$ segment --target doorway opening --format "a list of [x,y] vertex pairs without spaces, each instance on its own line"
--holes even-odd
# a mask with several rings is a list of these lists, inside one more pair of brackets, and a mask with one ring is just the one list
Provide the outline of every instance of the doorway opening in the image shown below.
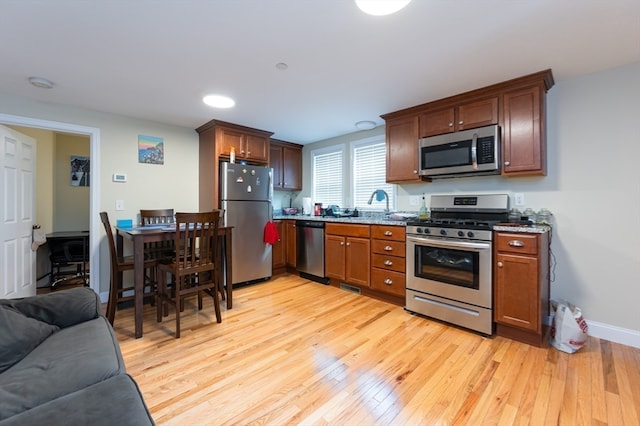
[[89,210],[90,214],[89,223],[90,233],[89,244],[90,258],[89,263],[91,266],[89,273],[90,278],[89,280],[90,286],[100,297],[103,302],[106,301],[107,294],[100,294],[100,251],[99,247],[100,239],[100,228],[101,224],[97,217],[100,207],[100,129],[91,127],[61,122],[37,119],[28,117],[5,114],[0,113],[0,124],[28,127],[40,129],[88,136],[90,143],[90,155],[91,173],[94,177],[90,185],[89,193],[90,203]]

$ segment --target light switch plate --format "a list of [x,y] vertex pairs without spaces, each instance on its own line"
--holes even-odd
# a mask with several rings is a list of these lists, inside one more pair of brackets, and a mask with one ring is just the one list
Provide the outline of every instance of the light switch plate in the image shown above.
[[121,211],[125,210],[124,204],[124,200],[116,200],[115,203],[115,210],[117,211]]
[[522,193],[516,193],[514,197],[515,199],[515,205],[518,206],[523,206],[525,205],[525,201],[524,194]]

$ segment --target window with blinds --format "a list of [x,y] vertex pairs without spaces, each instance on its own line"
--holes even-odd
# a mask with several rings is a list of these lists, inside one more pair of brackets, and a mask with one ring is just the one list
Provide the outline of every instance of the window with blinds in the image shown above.
[[338,147],[329,151],[316,152],[312,154],[313,168],[313,192],[312,197],[315,203],[321,203],[325,207],[332,205],[344,206],[343,199],[343,163],[344,153],[342,147]]
[[392,210],[395,206],[395,185],[386,183],[386,145],[384,141],[354,145],[352,149],[353,163],[352,171],[353,193],[354,206],[359,209],[365,209],[384,210],[386,207],[386,198],[378,201],[375,195],[372,204],[367,203],[374,191],[379,190],[383,190],[389,195],[389,206]]

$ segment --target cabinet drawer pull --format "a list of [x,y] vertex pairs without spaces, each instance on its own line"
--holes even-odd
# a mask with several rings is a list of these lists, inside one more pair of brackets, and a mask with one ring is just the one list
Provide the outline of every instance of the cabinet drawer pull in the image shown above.
[[502,266],[503,268],[503,262],[497,262],[497,266],[501,268]]
[[512,247],[524,247],[525,243],[519,240],[512,240],[508,242],[508,245]]
[[390,260],[385,260],[384,263],[386,266],[392,266],[393,264],[394,263]]
[[385,246],[384,249],[386,251],[393,251],[393,248],[390,246]]
[[240,150],[241,154],[245,154],[245,150],[241,150],[241,152]]
[[393,232],[388,230],[384,232],[384,235],[387,236],[392,236],[393,234]]
[[387,285],[392,285],[393,283],[394,282],[390,279],[388,278],[384,280],[384,283]]

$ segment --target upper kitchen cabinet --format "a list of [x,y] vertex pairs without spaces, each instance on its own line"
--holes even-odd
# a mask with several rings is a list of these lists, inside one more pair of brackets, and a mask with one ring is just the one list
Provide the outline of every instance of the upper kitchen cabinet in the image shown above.
[[482,100],[463,104],[435,111],[428,111],[419,115],[419,137],[425,137],[497,124],[499,119],[498,114],[498,96]]
[[419,121],[417,116],[410,116],[386,120],[386,142],[387,146],[386,159],[386,181],[395,183],[410,182],[419,182],[421,179],[418,173],[418,127]]
[[219,208],[219,191],[218,182],[220,161],[229,161],[229,157],[232,147],[235,152],[236,161],[242,160],[254,165],[267,165],[269,161],[269,146],[270,136],[274,133],[216,120],[212,120],[196,129],[199,135],[199,210],[205,211]]
[[274,189],[279,190],[302,190],[302,146],[300,145],[273,139],[271,139],[270,146],[270,165],[273,169],[274,181]]
[[503,176],[536,175],[546,175],[546,119],[545,106],[546,92],[554,85],[551,69],[532,74],[446,98],[386,114],[381,116],[386,122],[387,164],[387,182],[402,183],[417,182],[421,180],[418,174],[419,162],[417,143],[418,138],[498,124],[501,128],[502,167],[501,172]]

